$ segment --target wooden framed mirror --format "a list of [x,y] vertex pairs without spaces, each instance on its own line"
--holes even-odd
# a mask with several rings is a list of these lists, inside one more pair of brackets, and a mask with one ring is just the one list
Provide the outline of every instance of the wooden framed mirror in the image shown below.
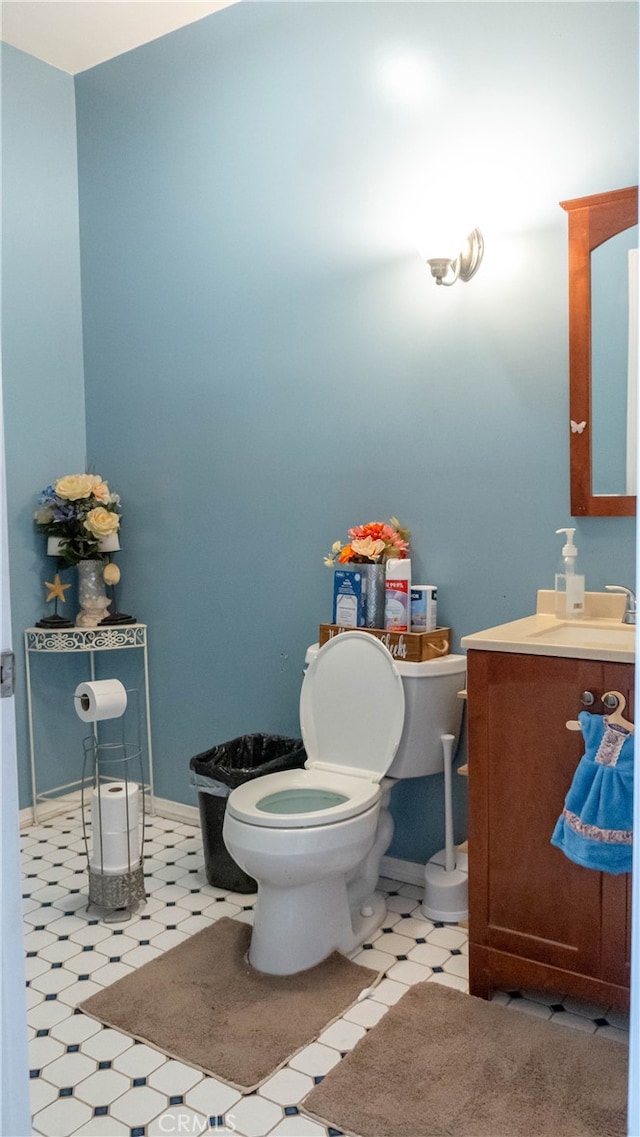
[[[593,251],[638,223],[638,186],[604,193],[560,202],[568,217],[570,419],[570,476],[572,516],[633,516],[636,512],[636,495],[626,492],[600,492],[594,481],[594,410],[592,296]],[[625,359],[627,340],[625,335]]]

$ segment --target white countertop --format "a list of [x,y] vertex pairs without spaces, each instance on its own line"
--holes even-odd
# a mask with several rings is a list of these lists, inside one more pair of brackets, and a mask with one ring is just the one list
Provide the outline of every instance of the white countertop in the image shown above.
[[587,593],[586,617],[579,619],[562,620],[555,617],[550,609],[554,594],[545,590],[538,593],[537,610],[536,614],[463,637],[460,644],[465,651],[474,649],[629,663],[635,663],[635,626],[623,624],[624,596],[606,593]]

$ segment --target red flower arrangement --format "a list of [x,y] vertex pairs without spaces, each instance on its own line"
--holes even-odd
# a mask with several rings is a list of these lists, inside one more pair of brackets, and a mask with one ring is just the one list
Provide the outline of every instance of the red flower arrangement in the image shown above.
[[397,519],[392,517],[389,523],[374,522],[348,529],[349,542],[343,545],[341,541],[334,542],[330,553],[325,559],[325,563],[329,568],[339,564],[358,563],[362,564],[383,562],[391,558],[404,559],[408,557],[410,537],[410,531],[401,525]]

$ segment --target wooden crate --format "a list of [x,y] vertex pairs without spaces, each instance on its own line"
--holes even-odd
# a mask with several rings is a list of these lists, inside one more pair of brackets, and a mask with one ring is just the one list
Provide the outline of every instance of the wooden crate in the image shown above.
[[354,629],[331,624],[321,624],[319,631],[319,642],[321,646],[336,635],[355,630],[365,631],[379,639],[396,659],[407,662],[421,662],[447,655],[450,651],[450,628],[438,628],[430,632],[396,632],[384,629]]

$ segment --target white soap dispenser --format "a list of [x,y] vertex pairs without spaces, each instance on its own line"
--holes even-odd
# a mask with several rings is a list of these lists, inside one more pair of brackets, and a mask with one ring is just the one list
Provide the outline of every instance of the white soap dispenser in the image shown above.
[[577,556],[578,552],[573,540],[575,532],[575,528],[556,529],[557,534],[564,533],[566,537],[566,542],[562,550],[562,559],[555,577],[555,616],[560,619],[579,618],[584,616],[585,603],[585,580],[584,575],[579,573],[577,567]]

